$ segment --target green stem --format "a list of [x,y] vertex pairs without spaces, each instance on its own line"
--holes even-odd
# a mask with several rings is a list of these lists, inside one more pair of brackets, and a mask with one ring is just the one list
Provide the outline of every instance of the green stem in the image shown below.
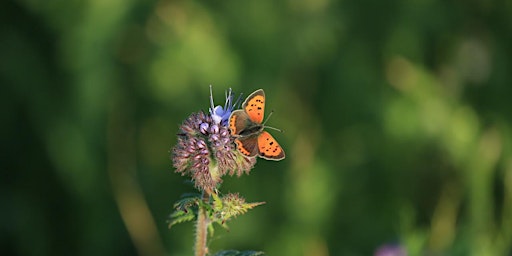
[[[197,221],[196,226],[195,252],[195,256],[204,256],[206,255],[208,251],[207,244],[207,228],[209,223],[209,219],[207,215],[207,211],[201,206],[199,206]],[[202,200],[207,203],[210,199],[210,195],[206,192],[203,192],[203,198]]]

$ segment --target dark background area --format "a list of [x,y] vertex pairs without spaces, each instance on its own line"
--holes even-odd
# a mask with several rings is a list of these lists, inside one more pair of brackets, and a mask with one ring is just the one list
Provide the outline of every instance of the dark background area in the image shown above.
[[166,220],[180,194],[194,191],[174,169],[168,155],[175,142],[179,125],[190,113],[209,108],[209,87],[212,83],[216,104],[223,104],[224,91],[230,87],[247,95],[259,88],[265,89],[267,109],[275,111],[268,124],[286,132],[270,131],[287,152],[287,159],[275,163],[260,159],[249,176],[226,177],[222,191],[240,193],[249,201],[267,202],[231,222],[229,233],[218,227],[209,247],[212,252],[224,249],[261,250],[270,255],[372,255],[380,248],[399,248],[411,255],[510,255],[512,250],[512,48],[512,1],[455,1],[419,0],[365,1],[297,0],[201,1],[9,0],[0,2],[0,116],[1,120],[0,255],[192,255],[194,226],[191,222],[168,229]]

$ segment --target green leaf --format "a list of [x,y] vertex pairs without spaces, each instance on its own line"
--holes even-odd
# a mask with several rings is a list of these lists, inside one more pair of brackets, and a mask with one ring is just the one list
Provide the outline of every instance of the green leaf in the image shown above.
[[208,232],[210,235],[210,237],[213,237],[214,233],[214,227],[212,222],[211,221],[208,225]]
[[213,206],[214,211],[218,211],[222,210],[223,204],[221,198],[216,194],[214,194],[212,195],[213,199],[213,204],[214,208]]
[[173,225],[185,222],[194,220],[196,218],[196,214],[192,211],[187,211],[177,210],[170,215],[168,222],[168,226],[170,229]]
[[227,250],[225,251],[221,251],[215,254],[214,256],[253,256],[264,255],[264,252],[258,251],[243,251],[231,250]]
[[168,224],[169,228],[176,224],[194,220],[196,217],[197,208],[199,204],[201,195],[199,194],[184,194],[181,199],[174,204],[175,211],[169,216]]
[[187,211],[193,207],[198,205],[198,202],[201,201],[201,196],[198,194],[189,194],[182,196],[182,199],[181,199],[174,204],[174,208],[177,210],[180,210]]

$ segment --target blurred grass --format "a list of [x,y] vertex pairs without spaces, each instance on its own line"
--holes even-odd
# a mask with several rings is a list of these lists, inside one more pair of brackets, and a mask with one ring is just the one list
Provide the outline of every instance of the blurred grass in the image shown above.
[[268,203],[233,221],[229,232],[218,230],[210,245],[211,249],[264,250],[270,255],[370,255],[383,245],[400,245],[411,255],[510,255],[512,251],[512,111],[510,107],[512,43],[512,4],[506,1],[308,1],[225,1],[216,3],[203,1],[58,1],[8,0],[0,3],[0,105],[2,156],[0,229],[1,255],[191,255],[193,225],[183,224],[168,230],[165,221],[175,199],[192,189],[173,171],[168,157],[179,125],[191,112],[208,109],[208,84],[214,85],[214,97],[219,101],[228,87],[246,95],[258,88],[266,89],[268,108],[276,111],[269,123],[286,131],[274,134],[287,152],[287,158],[279,163],[260,160],[249,176],[225,179],[224,191],[239,192],[250,201],[264,201]]

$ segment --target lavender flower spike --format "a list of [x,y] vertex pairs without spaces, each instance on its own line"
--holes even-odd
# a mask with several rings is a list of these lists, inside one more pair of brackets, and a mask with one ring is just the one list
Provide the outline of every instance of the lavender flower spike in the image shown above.
[[173,165],[178,173],[191,177],[197,188],[210,194],[214,192],[219,184],[222,182],[222,176],[227,174],[240,176],[243,173],[248,173],[255,163],[255,158],[245,157],[236,150],[235,144],[228,127],[228,120],[234,107],[238,104],[239,100],[234,103],[231,88],[226,93],[226,102],[224,107],[220,106],[214,107],[212,92],[212,88],[210,85],[210,116],[202,112],[193,113],[181,124],[176,146],[172,149],[171,157],[173,161]]

